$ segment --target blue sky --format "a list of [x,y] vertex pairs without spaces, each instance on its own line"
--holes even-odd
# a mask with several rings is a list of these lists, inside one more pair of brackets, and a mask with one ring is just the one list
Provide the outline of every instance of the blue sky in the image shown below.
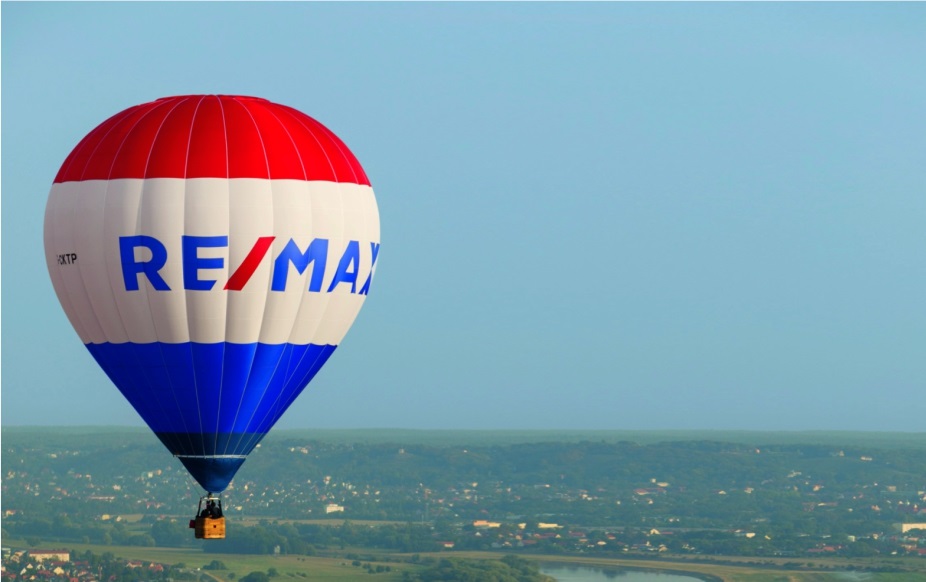
[[54,295],[42,254],[42,220],[49,187],[65,156],[88,131],[119,110],[163,96],[193,93],[248,94],[290,105],[320,120],[344,140],[364,165],[378,197],[383,244],[370,297],[341,348],[277,426],[314,427],[852,430],[926,431],[926,71],[923,3],[473,3],[2,3],[2,424],[140,424],[71,329]]

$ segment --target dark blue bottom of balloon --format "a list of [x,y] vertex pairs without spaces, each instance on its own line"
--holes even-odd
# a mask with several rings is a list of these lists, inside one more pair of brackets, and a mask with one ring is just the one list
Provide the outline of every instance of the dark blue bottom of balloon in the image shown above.
[[206,491],[216,493],[224,491],[229,483],[245,460],[244,456],[227,456],[244,454],[233,451],[250,451],[266,435],[261,433],[217,433],[213,434],[191,433],[166,433],[160,432],[155,434],[180,460],[188,471]]
[[246,458],[196,458],[180,457],[180,460],[187,470],[208,493],[221,493],[226,489],[240,467],[244,462]]
[[188,342],[180,344],[155,343],[147,344],[87,344],[88,349],[119,390],[173,454],[214,458],[212,462],[197,462],[193,471],[189,457],[181,459],[196,479],[207,491],[218,492],[224,490],[242,461],[233,462],[234,456],[247,455],[276,422],[333,353],[336,346],[277,344],[239,344],[227,343],[205,344]]

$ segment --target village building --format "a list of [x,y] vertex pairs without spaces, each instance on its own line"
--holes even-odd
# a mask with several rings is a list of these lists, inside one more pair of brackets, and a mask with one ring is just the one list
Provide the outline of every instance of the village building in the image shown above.
[[29,550],[28,555],[34,560],[39,563],[49,560],[68,563],[70,560],[70,554],[69,550],[62,549],[58,550]]

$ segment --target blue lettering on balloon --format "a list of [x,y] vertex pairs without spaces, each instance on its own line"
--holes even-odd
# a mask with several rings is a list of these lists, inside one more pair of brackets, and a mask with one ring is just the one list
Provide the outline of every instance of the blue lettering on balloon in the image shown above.
[[202,247],[218,248],[217,247],[228,247],[228,236],[196,236],[182,235],[182,257],[184,289],[190,290],[207,291],[212,289],[217,281],[199,279],[199,269],[222,269],[224,265],[224,258],[220,257],[203,258],[198,256],[198,249]]
[[[166,263],[168,257],[166,247],[154,237],[143,235],[120,237],[119,242],[121,260],[125,287],[127,291],[139,291],[138,274],[144,274],[148,279],[154,289],[160,291],[170,291],[169,287],[158,272]],[[135,249],[139,247],[147,248],[152,253],[149,261],[136,261]]]
[[348,244],[339,262],[338,268],[330,285],[326,291],[330,293],[340,283],[351,283],[351,293],[356,293],[356,288],[359,266],[359,242],[352,240]]
[[327,261],[328,239],[315,238],[303,254],[293,239],[290,240],[274,261],[273,274],[271,287],[272,291],[285,291],[289,263],[293,264],[300,275],[308,268],[309,264],[314,264],[308,290],[314,292],[320,292]]
[[[156,238],[146,235],[120,236],[119,243],[125,290],[130,291],[140,290],[139,275],[145,275],[154,291],[171,291],[160,273],[168,261],[168,251],[164,244]],[[329,239],[315,238],[303,252],[294,240],[290,239],[273,262],[271,290],[277,292],[285,292],[290,263],[301,276],[311,266],[312,270],[308,286],[308,292],[321,292],[327,264],[329,245]],[[221,248],[229,246],[229,236],[199,236],[181,235],[183,287],[187,290],[208,291],[213,289],[217,280],[200,278],[200,270],[224,269],[226,261],[225,257],[200,257],[200,248]],[[349,240],[341,256],[335,273],[327,289],[328,294],[344,283],[350,284],[350,294],[368,295],[381,243],[370,242],[371,258],[370,268],[359,291],[357,289],[360,272],[360,241]],[[140,260],[135,256],[138,248],[147,249],[151,255],[148,260]],[[240,291],[240,286],[226,287],[226,290]],[[68,260],[76,261],[76,254]]]
[[359,293],[363,295],[368,295],[372,279],[374,269],[378,255],[380,244],[381,243],[371,242],[372,261],[370,271],[364,284],[361,288]]

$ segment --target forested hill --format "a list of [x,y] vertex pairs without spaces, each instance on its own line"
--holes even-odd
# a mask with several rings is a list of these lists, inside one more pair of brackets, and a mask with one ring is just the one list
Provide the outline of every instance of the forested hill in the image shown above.
[[[448,508],[449,499],[458,498],[453,514],[472,508],[474,516],[541,513],[562,515],[561,519],[618,519],[634,507],[653,506],[652,499],[659,498],[661,511],[696,500],[715,502],[719,493],[775,496],[794,492],[808,496],[802,502],[840,502],[845,508],[861,498],[868,507],[873,492],[907,492],[913,501],[926,489],[926,434],[804,433],[710,433],[711,440],[679,440],[684,433],[669,433],[675,439],[663,440],[667,433],[420,431],[283,431],[268,437],[243,466],[227,495],[250,513],[273,516],[285,499],[304,516],[323,514],[325,502],[349,504],[350,518],[419,519],[427,490],[430,516]],[[17,486],[36,479],[36,487],[47,492],[49,478],[70,497],[105,491],[109,507],[144,497],[146,506],[173,510],[179,491],[188,496],[198,494],[178,462],[145,430],[76,428],[58,429],[3,428],[3,469],[18,477],[4,480],[4,509],[20,503]],[[568,500],[583,498],[597,501],[581,511]]]
[[[586,489],[605,488],[615,493],[646,486],[655,480],[691,491],[717,490],[777,483],[793,472],[837,490],[869,483],[891,483],[903,489],[925,489],[926,463],[926,433],[843,433],[821,432],[779,433],[715,431],[686,432],[682,431],[507,431],[310,430],[273,432],[253,451],[234,483],[308,482],[325,476],[378,486],[418,486],[444,488],[480,481],[517,485],[562,484]],[[64,475],[71,473],[91,474],[110,479],[138,475],[157,469],[180,471],[180,467],[147,429],[84,427],[73,428],[3,427],[2,434],[4,468],[26,463],[31,472],[50,471]]]

